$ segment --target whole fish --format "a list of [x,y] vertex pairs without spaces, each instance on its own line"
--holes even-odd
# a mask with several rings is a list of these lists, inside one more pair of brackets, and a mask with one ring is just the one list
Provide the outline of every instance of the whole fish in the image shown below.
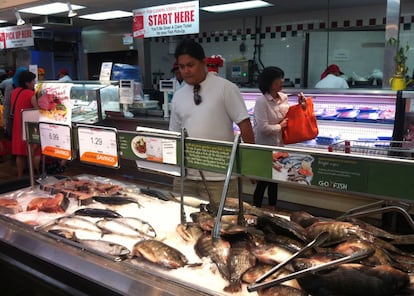
[[[320,272],[312,273],[297,279],[301,287],[308,293],[312,295],[329,296],[333,295],[350,296],[364,296],[368,295],[375,296],[385,296],[396,295],[408,286],[410,281],[407,273],[398,270],[388,265],[380,265],[373,267],[366,266],[361,264],[343,264],[334,268]],[[298,258],[293,261],[292,265],[299,270],[313,266],[315,261],[311,262],[311,259],[305,258]]]
[[197,241],[194,247],[196,254],[201,258],[205,257],[209,258],[214,263],[215,263],[220,273],[224,279],[229,280],[230,276],[228,266],[228,259],[230,255],[230,247],[231,247],[229,242],[221,238],[213,239],[211,235],[207,234],[203,234]]
[[328,219],[319,218],[321,217],[316,217],[305,211],[295,211],[290,214],[290,220],[297,223],[298,224],[305,228],[317,222],[325,221]]
[[112,205],[123,205],[133,203],[137,204],[140,209],[141,205],[135,198],[126,196],[93,196],[92,199],[100,203]]
[[120,244],[115,243],[103,240],[85,239],[81,240],[78,240],[78,242],[85,246],[89,248],[105,254],[107,254],[116,257],[125,257],[129,255],[130,251],[124,246]]
[[127,225],[131,227],[145,237],[154,238],[156,237],[156,232],[152,225],[149,223],[141,219],[134,217],[120,217],[116,218],[112,218],[114,220]]
[[308,294],[304,290],[285,285],[282,284],[264,289],[259,289],[258,291],[258,295],[261,296],[308,296]]
[[256,258],[249,250],[251,246],[248,241],[244,240],[239,240],[231,243],[230,253],[228,261],[228,268],[230,277],[229,280],[229,285],[224,288],[224,291],[232,293],[239,292],[242,290],[242,276],[245,271],[252,267],[256,264]]
[[275,233],[280,235],[284,235],[289,237],[293,237],[302,241],[305,242],[308,240],[307,235],[308,237],[307,230],[298,224],[294,222],[278,216],[271,217],[265,216],[260,216],[257,220],[257,227],[262,230],[265,234],[270,233]]
[[291,257],[294,253],[295,252],[290,251],[287,249],[282,247],[275,244],[266,244],[253,248],[252,251],[253,255],[261,262],[267,264],[272,264],[274,265],[282,262],[286,260]]
[[327,222],[317,222],[313,224],[306,228],[307,235],[310,241],[316,237],[323,232],[328,232],[329,236],[324,245],[325,246],[330,245],[348,240],[354,238],[358,238],[370,241],[374,239],[373,235],[362,229],[357,225],[348,222],[334,221]]
[[123,216],[115,211],[109,209],[89,208],[82,208],[75,211],[74,214],[80,216],[85,216],[99,218],[114,218],[121,217]]
[[149,261],[153,263],[169,269],[176,269],[188,265],[188,260],[185,255],[176,249],[162,242],[152,239],[141,241],[135,244],[133,248],[133,255],[138,257],[142,257]]
[[203,233],[203,231],[199,225],[198,223],[190,222],[183,224],[178,224],[176,228],[176,231],[184,241],[193,243],[195,244],[196,242]]
[[109,219],[104,219],[96,221],[96,225],[105,232],[107,233],[111,233],[118,234],[125,236],[140,238],[142,237],[142,234],[138,231],[132,227],[115,219],[111,219],[107,218]]
[[[259,278],[269,271],[274,267],[274,265],[264,264],[259,262],[254,266],[248,269],[242,276],[242,281],[246,283],[251,284],[255,283]],[[272,274],[266,279],[263,281],[268,281],[289,275],[292,272],[282,267],[282,268]],[[296,279],[291,280],[283,282],[283,285],[290,286],[295,288],[300,289],[300,287]]]
[[65,226],[71,229],[81,229],[95,232],[102,233],[101,229],[95,225],[96,224],[84,218],[76,216],[65,216],[59,218],[55,220],[54,224],[56,224],[60,226]]

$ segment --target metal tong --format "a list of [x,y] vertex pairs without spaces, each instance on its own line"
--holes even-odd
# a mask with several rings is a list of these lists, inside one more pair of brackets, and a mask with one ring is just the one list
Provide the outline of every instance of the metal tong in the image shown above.
[[263,275],[256,280],[255,283],[258,283],[262,281],[270,276],[293,260],[293,259],[302,254],[311,248],[314,247],[321,245],[329,236],[329,232],[321,232],[316,238],[300,250],[295,253],[290,257],[284,261],[275,266]]
[[288,275],[284,277],[272,280],[268,282],[260,283],[249,286],[247,288],[248,291],[251,292],[255,291],[261,288],[268,288],[286,281],[306,276],[310,273],[313,274],[317,272],[335,267],[341,264],[361,260],[368,257],[372,255],[376,251],[373,249],[369,249],[363,250],[358,251],[351,255],[325,263],[295,272]]
[[401,213],[408,223],[410,227],[414,230],[414,221],[411,217],[408,211],[412,206],[412,205],[406,203],[400,202],[384,201],[375,202],[370,204],[359,207],[354,208],[346,212],[342,215],[337,218],[337,220],[343,220],[347,218],[353,218],[365,216],[368,216],[372,214],[377,213],[397,212]]

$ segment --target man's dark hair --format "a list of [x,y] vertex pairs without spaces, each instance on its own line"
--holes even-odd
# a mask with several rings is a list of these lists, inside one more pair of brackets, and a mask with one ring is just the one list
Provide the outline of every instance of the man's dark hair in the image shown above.
[[281,68],[277,67],[265,67],[259,77],[259,87],[260,91],[264,94],[270,92],[271,86],[273,82],[277,79],[283,79],[284,77],[284,72]]
[[30,82],[36,78],[36,75],[33,73],[27,70],[22,72],[21,72],[18,77],[19,86],[23,88],[27,88],[26,83]]
[[203,47],[198,43],[191,39],[183,39],[178,45],[175,50],[175,57],[177,60],[179,56],[187,54],[188,55],[200,61],[203,61],[206,56]]

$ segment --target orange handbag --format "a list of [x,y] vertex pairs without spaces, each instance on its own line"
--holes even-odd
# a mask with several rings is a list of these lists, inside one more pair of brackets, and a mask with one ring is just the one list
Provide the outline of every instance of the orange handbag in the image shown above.
[[282,130],[283,140],[283,144],[292,144],[314,139],[318,134],[318,129],[317,120],[314,111],[314,107],[313,103],[312,98],[306,98],[305,102],[306,108],[304,108],[305,105],[299,104],[290,106],[286,116],[288,119],[287,126]]

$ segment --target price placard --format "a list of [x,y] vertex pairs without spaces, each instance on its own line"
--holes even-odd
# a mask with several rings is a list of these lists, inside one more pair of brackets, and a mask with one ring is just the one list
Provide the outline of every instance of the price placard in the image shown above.
[[57,158],[68,160],[72,160],[71,130],[71,126],[39,122],[39,126],[40,134],[40,139],[42,154]]
[[112,167],[119,167],[119,163],[117,139],[116,129],[83,125],[79,125],[78,128],[79,149],[80,161],[81,161],[101,166]]

